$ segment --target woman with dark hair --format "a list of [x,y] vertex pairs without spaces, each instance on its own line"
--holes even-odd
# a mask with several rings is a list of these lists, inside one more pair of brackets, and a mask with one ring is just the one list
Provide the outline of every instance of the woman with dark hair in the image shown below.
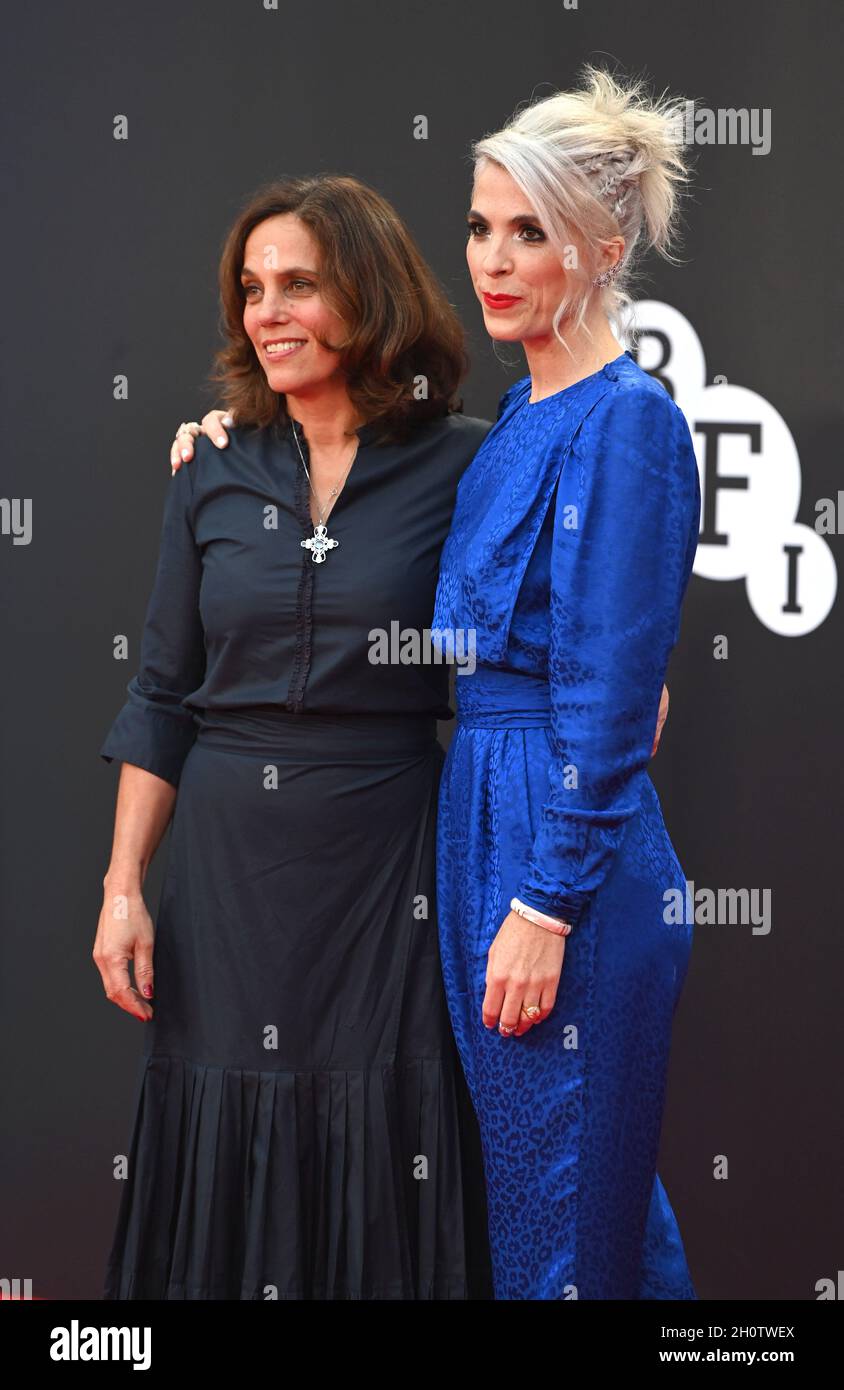
[[[217,365],[227,403],[239,416],[226,456],[205,440],[171,481],[137,675],[100,751],[121,763],[114,838],[94,952],[108,998],[147,1023],[126,1181],[105,1284],[106,1299],[461,1299],[491,1296],[480,1138],[448,1018],[438,951],[434,851],[438,785],[443,759],[436,719],[450,717],[446,665],[374,661],[375,634],[429,629],[439,561],[460,477],[490,426],[456,411],[455,394],[466,366],[461,326],[397,213],[376,193],[351,178],[325,176],[270,185],[249,203],[234,224],[222,254],[220,280],[228,343]],[[143,878],[172,814],[169,856],[155,933],[142,896]]]

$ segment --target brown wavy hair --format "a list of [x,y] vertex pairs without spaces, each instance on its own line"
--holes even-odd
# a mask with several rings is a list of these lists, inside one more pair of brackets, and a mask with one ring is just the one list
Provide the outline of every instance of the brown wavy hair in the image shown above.
[[[320,292],[344,322],[348,335],[340,347],[340,361],[351,402],[367,422],[376,423],[378,438],[401,442],[422,422],[463,410],[463,400],[454,398],[469,365],[461,322],[399,213],[381,195],[352,176],[326,174],[274,181],[260,188],[244,206],[225,240],[219,268],[221,304],[220,328],[227,342],[216,355],[209,382],[221,383],[223,405],[235,413],[236,425],[286,426],[289,419],[284,395],[272,390],[242,323],[245,298],[241,281],[245,244],[254,227],[273,215],[293,213],[305,224],[321,248]],[[416,399],[413,379],[421,375],[427,380],[427,397]]]

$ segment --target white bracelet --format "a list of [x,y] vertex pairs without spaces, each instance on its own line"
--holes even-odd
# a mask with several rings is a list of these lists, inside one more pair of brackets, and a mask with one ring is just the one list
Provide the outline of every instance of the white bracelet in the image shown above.
[[568,935],[572,930],[572,924],[565,921],[540,912],[521,902],[518,898],[514,897],[510,903],[511,910],[528,920],[558,935]]

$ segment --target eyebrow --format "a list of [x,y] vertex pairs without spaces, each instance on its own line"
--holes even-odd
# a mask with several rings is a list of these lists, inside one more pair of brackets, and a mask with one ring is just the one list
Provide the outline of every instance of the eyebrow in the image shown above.
[[[300,266],[294,266],[279,270],[275,273],[282,275],[305,274],[309,276],[316,277],[317,271]],[[251,278],[259,278],[259,272],[254,271],[247,267],[244,267],[240,275],[240,279]]]
[[[510,219],[509,225],[518,226],[528,223],[537,223],[540,219],[534,214],[526,213],[516,215]],[[470,209],[467,215],[467,219],[474,218],[485,222],[487,219],[480,212],[475,209]]]

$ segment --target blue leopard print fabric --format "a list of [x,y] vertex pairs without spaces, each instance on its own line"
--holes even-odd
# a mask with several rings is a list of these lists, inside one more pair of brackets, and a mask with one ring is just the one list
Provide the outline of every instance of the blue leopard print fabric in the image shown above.
[[[496,422],[460,481],[452,526],[442,554],[433,629],[475,631],[477,667],[456,677],[457,722],[442,776],[438,822],[438,917],[449,1010],[482,1134],[496,1299],[696,1299],[675,1215],[656,1171],[672,1022],[691,952],[692,925],[673,922],[663,894],[686,886],[648,771],[661,691],[695,554],[700,521],[700,484],[689,425],[666,391],[626,353],[595,374],[531,404],[526,376],[503,395]],[[482,1023],[487,955],[513,897],[572,922],[555,1006],[549,1018],[520,1037],[505,1038]]]

